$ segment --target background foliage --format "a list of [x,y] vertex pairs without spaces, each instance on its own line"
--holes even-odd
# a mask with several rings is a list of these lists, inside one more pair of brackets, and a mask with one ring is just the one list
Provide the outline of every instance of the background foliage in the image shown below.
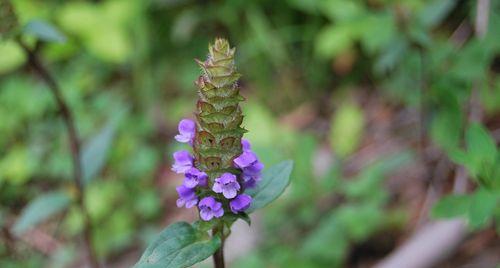
[[[500,123],[500,80],[499,76],[500,28],[500,2],[491,0],[487,30],[483,37],[475,31],[476,1],[430,0],[389,1],[385,0],[188,1],[166,0],[41,1],[33,0],[14,0],[13,4],[27,41],[31,46],[38,42],[39,53],[56,77],[71,108],[84,144],[82,159],[87,196],[85,200],[95,227],[93,235],[97,254],[108,264],[131,265],[162,226],[179,219],[192,217],[175,208],[175,186],[179,178],[168,170],[175,145],[172,139],[178,119],[191,115],[196,97],[193,82],[200,72],[193,57],[204,58],[207,44],[217,36],[227,37],[237,48],[237,65],[244,76],[242,82],[246,128],[256,151],[268,167],[288,157],[295,160],[291,186],[277,203],[265,209],[258,217],[262,224],[258,246],[238,260],[238,267],[355,267],[371,263],[387,254],[422,221],[427,221],[427,189],[432,189],[440,200],[430,213],[436,217],[462,217],[480,234],[494,228],[499,232],[500,152],[498,148]],[[66,267],[82,261],[78,237],[82,230],[82,213],[74,203],[76,190],[71,181],[72,168],[66,131],[55,104],[44,84],[25,65],[27,58],[11,38],[0,42],[0,226],[2,230],[0,249],[0,267]],[[465,191],[453,193],[454,174],[462,165],[469,176]],[[45,242],[41,245],[30,242],[28,237],[37,237]],[[496,249],[486,242],[480,250]]]

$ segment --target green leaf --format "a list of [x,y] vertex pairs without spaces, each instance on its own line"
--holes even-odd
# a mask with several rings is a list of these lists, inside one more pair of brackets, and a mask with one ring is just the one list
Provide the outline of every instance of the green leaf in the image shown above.
[[292,171],[293,165],[293,160],[287,160],[275,165],[268,169],[264,171],[261,181],[256,188],[247,190],[246,193],[250,195],[253,199],[252,204],[246,213],[250,213],[260,208],[264,207],[273,201],[281,195],[290,182],[290,176]]
[[81,155],[83,178],[85,184],[91,181],[101,171],[105,164],[107,159],[108,153],[114,139],[115,134],[118,123],[121,119],[125,111],[121,110],[115,114],[115,115],[101,130],[98,134],[85,144],[82,150]]
[[206,233],[201,232],[197,232],[195,228],[186,222],[178,222],[167,227],[147,248],[138,262],[134,267],[139,268],[178,268],[189,267],[211,256],[221,245],[221,239],[217,236],[210,238]]
[[434,0],[425,7],[418,15],[418,19],[420,23],[426,27],[433,27],[437,25],[442,22],[453,8],[456,5],[457,1],[451,0]]
[[340,264],[345,257],[349,246],[349,242],[342,224],[337,217],[337,213],[333,212],[328,215],[321,220],[316,228],[315,228],[305,237],[301,247],[299,250],[299,254],[304,257],[330,263],[330,264],[334,264],[330,267],[341,267]]
[[472,124],[469,128],[466,133],[466,138],[468,161],[465,165],[476,179],[480,179],[489,173],[495,162],[496,158],[497,151],[495,142],[486,129],[482,125],[478,124]]
[[38,197],[25,207],[22,212],[21,215],[14,225],[14,233],[21,234],[33,227],[39,224],[67,208],[70,203],[70,199],[69,195],[65,192],[59,191],[61,192],[53,192],[42,195]]
[[24,33],[27,34],[32,35],[43,41],[50,42],[62,43],[66,42],[66,37],[54,26],[48,22],[40,20],[31,20],[24,28]]
[[333,118],[330,135],[330,143],[337,154],[341,157],[345,157],[347,156],[356,150],[359,144],[363,133],[364,119],[363,112],[356,104],[347,102],[343,104],[338,110]]
[[495,193],[487,191],[483,189],[479,189],[474,192],[470,206],[469,215],[469,223],[471,227],[475,228],[479,228],[486,225],[491,218],[493,217],[494,211],[497,205],[499,198]]
[[439,200],[433,207],[431,212],[431,216],[435,218],[451,218],[464,215],[468,213],[470,206],[472,200],[470,195],[448,195]]
[[351,27],[347,24],[329,25],[323,28],[318,34],[316,38],[315,45],[316,52],[319,57],[328,59],[335,57],[345,51],[349,49],[353,46],[354,38],[354,34]]

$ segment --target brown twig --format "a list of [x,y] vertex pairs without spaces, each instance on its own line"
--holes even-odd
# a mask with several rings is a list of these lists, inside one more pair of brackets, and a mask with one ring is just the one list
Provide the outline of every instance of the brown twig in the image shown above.
[[72,113],[65,101],[59,86],[51,74],[44,66],[34,50],[30,49],[19,37],[16,41],[17,41],[24,51],[28,60],[28,64],[41,78],[47,85],[51,92],[56,102],[67,129],[72,157],[73,165],[73,176],[74,182],[77,188],[77,201],[83,214],[84,222],[84,242],[87,253],[88,260],[92,267],[97,268],[101,267],[99,263],[92,245],[92,226],[89,213],[85,204],[85,193],[84,188],[81,162],[80,145],[79,137],[77,132]]

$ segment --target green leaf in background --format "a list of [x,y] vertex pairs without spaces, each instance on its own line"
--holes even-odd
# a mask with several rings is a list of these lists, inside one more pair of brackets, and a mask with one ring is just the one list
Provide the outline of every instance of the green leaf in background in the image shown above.
[[36,37],[41,40],[48,42],[53,42],[62,43],[66,42],[66,37],[54,26],[48,22],[40,20],[31,20],[24,28],[24,33],[27,34],[32,35]]
[[486,174],[492,166],[496,160],[497,151],[495,142],[488,132],[486,128],[479,124],[472,124],[468,129],[466,133],[466,138],[468,161],[465,165],[476,179]]
[[141,257],[139,261],[134,267],[139,268],[178,268],[189,267],[211,256],[221,245],[221,241],[218,236],[211,238],[205,233],[199,232],[191,225],[185,222],[177,222],[167,227],[147,248]]
[[263,172],[262,179],[259,183],[256,188],[247,190],[246,193],[250,195],[253,199],[252,203],[250,207],[245,213],[250,213],[256,210],[264,207],[273,201],[281,195],[290,182],[290,177],[293,167],[293,160],[286,160],[271,167]]
[[444,20],[457,3],[457,1],[453,0],[435,0],[427,4],[424,9],[421,10],[418,15],[418,19],[421,24],[426,27],[432,27],[436,26]]
[[318,34],[315,42],[315,46],[317,55],[323,58],[330,58],[334,57],[351,48],[354,40],[352,28],[348,24],[332,25],[325,26]]
[[349,242],[341,223],[340,223],[336,213],[334,212],[326,216],[319,224],[316,228],[311,231],[311,233],[306,236],[299,252],[301,256],[312,259],[317,259],[330,264],[330,267],[340,267],[340,265],[347,253]]
[[88,183],[101,171],[105,164],[107,159],[108,153],[111,147],[115,134],[117,126],[122,117],[123,117],[124,111],[121,110],[117,112],[116,111],[114,116],[109,121],[101,130],[97,135],[92,138],[89,142],[85,144],[82,150],[82,157],[81,155],[83,177],[84,183]]
[[0,74],[6,73],[11,71],[21,66],[25,62],[26,58],[25,54],[19,46],[14,41],[10,40],[7,41],[3,40],[0,43],[0,55],[2,55],[0,58]]
[[330,136],[330,142],[335,152],[341,157],[345,157],[347,156],[356,150],[363,134],[364,118],[362,110],[355,104],[351,102],[346,102],[339,107],[332,120]]
[[434,142],[446,151],[449,151],[455,149],[459,146],[459,142],[461,137],[460,133],[461,133],[463,118],[459,105],[454,103],[455,104],[437,113],[435,117],[432,121],[430,130],[432,139]]
[[467,131],[466,135],[467,149],[470,156],[474,159],[483,159],[489,162],[494,162],[496,155],[496,146],[495,142],[491,136],[489,135],[488,130],[479,124],[472,124]]
[[449,195],[440,199],[433,207],[431,212],[431,216],[435,218],[451,218],[467,214],[471,205],[472,199],[470,195]]
[[468,216],[469,216],[469,223],[472,228],[479,228],[485,226],[493,216],[496,207],[499,200],[500,200],[499,195],[488,191],[484,189],[478,189],[472,194],[470,208]]
[[39,224],[67,208],[70,203],[71,197],[65,192],[59,191],[57,192],[53,192],[41,195],[34,200],[25,207],[22,212],[20,217],[16,222],[13,229],[16,234],[21,234],[33,227]]

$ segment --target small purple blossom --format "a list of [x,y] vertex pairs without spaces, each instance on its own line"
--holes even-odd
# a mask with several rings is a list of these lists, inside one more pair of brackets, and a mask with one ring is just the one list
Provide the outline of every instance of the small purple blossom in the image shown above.
[[224,212],[223,208],[221,203],[216,201],[214,197],[209,196],[204,198],[200,201],[198,205],[200,212],[200,217],[205,221],[210,221],[213,217],[219,218],[223,216]]
[[184,185],[185,186],[189,188],[194,188],[197,186],[207,186],[207,183],[208,175],[204,172],[199,171],[198,169],[193,167],[188,170],[185,174]]
[[175,136],[176,140],[182,143],[187,143],[192,144],[193,140],[195,136],[196,129],[196,125],[194,121],[189,119],[184,119],[179,122],[178,128],[179,134]]
[[217,193],[222,193],[225,197],[229,199],[233,198],[237,195],[237,191],[240,189],[240,185],[237,181],[237,177],[234,175],[230,173],[225,173],[220,177],[215,179],[215,181],[212,190]]
[[244,210],[248,209],[251,203],[252,199],[249,195],[245,194],[241,194],[237,196],[235,196],[237,197],[230,201],[230,208],[232,212],[236,214],[239,212],[246,211]]
[[181,207],[185,206],[186,208],[190,208],[194,206],[198,203],[198,199],[194,190],[183,185],[176,187],[176,189],[179,195],[179,199],[176,200],[177,207]]
[[259,161],[256,155],[250,150],[246,151],[244,150],[242,154],[238,157],[233,160],[234,163],[237,167],[241,168],[243,172],[241,176],[243,180],[243,186],[246,188],[251,188],[255,187],[257,182],[261,179],[261,172],[264,167],[263,163]]
[[174,153],[173,156],[175,162],[172,166],[172,170],[177,173],[184,173],[193,167],[193,158],[189,153],[188,151],[182,150]]
[[256,155],[253,152],[249,151],[244,151],[241,155],[234,159],[233,162],[240,168],[245,168],[250,166],[256,162],[258,161],[258,159]]
[[245,139],[241,139],[242,148],[244,152],[251,152],[251,145],[249,141]]

